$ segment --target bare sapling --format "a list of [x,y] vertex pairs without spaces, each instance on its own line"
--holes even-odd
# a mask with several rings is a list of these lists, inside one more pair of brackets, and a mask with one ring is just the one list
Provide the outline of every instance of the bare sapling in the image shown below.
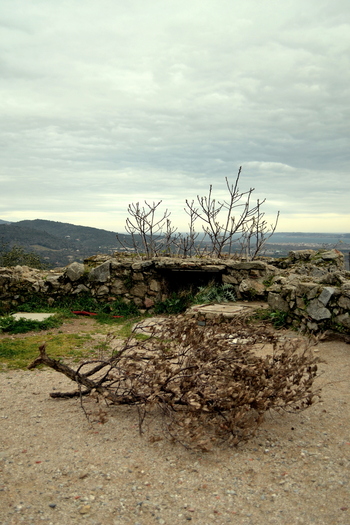
[[[254,258],[258,255],[266,241],[270,236],[266,239],[266,223],[262,220],[263,214],[261,211],[261,207],[265,200],[261,202],[257,201],[257,205],[251,207],[251,198],[254,188],[250,188],[248,191],[240,192],[238,184],[239,184],[242,168],[240,166],[235,182],[231,185],[225,177],[227,189],[229,194],[229,199],[222,201],[216,201],[212,195],[212,185],[210,185],[208,196],[202,197],[197,195],[197,201],[200,208],[195,208],[193,202],[186,201],[187,206],[196,216],[203,223],[202,228],[205,235],[209,240],[208,252],[209,256],[222,257],[224,253],[230,255],[233,251],[234,244],[243,240],[246,254],[249,258]],[[257,237],[253,255],[251,249],[252,243],[253,236]],[[272,233],[274,232],[277,225],[277,220]]]
[[[239,186],[242,167],[240,167],[234,183],[230,184],[229,179],[225,178],[228,195],[227,199],[218,202],[213,196],[213,188],[211,184],[207,196],[197,196],[197,202],[186,199],[186,205],[184,209],[190,219],[188,234],[176,233],[177,229],[172,226],[169,218],[170,213],[167,209],[159,218],[155,216],[162,201],[150,204],[145,200],[145,206],[141,207],[139,203],[129,204],[128,209],[129,216],[126,220],[125,230],[131,237],[133,249],[140,255],[150,258],[164,254],[185,257],[194,255],[199,256],[220,257],[233,254],[236,244],[240,244],[243,252],[247,259],[254,259],[260,254],[267,241],[276,230],[279,216],[278,212],[275,224],[268,227],[262,207],[266,200],[257,200],[257,205],[251,205],[251,199],[254,188],[241,192]],[[195,222],[200,223],[204,235],[199,243],[199,233],[195,231]],[[117,238],[122,247],[127,248],[121,237],[117,233]]]
[[278,211],[275,222],[276,223],[268,225],[267,221],[264,219],[265,213],[261,211],[261,205],[265,202],[265,198],[262,202],[257,201],[256,209],[256,213],[250,220],[243,224],[242,235],[239,241],[241,246],[241,252],[247,260],[254,260],[257,256],[262,254],[264,247],[276,230],[279,218],[280,212]]
[[187,234],[183,234],[179,233],[173,240],[173,247],[174,253],[178,256],[186,258],[186,257],[194,255],[198,255],[200,248],[200,243],[196,243],[199,233],[196,233],[194,225],[198,217],[195,210],[194,206],[194,202],[192,200],[192,208],[184,208],[185,213],[189,216],[189,225],[188,223],[189,230]]
[[[132,242],[132,247],[139,256],[145,255],[147,259],[157,256],[160,252],[168,250],[171,244],[173,235],[176,231],[176,228],[173,228],[169,219],[171,213],[166,209],[160,218],[156,218],[156,212],[162,201],[150,204],[145,200],[145,206],[141,207],[139,202],[129,204],[128,209],[129,216],[126,220],[126,224],[125,228],[127,233],[131,236]],[[120,244],[125,248],[130,249],[130,246],[126,246],[119,235],[117,233],[117,238]]]

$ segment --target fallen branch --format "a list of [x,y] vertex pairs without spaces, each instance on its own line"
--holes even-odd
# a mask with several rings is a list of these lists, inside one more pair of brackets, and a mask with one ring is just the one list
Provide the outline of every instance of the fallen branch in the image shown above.
[[[229,440],[233,445],[250,438],[264,419],[265,413],[270,409],[298,411],[309,407],[318,399],[320,392],[312,387],[317,375],[317,360],[308,347],[302,348],[300,341],[279,342],[277,334],[264,325],[247,324],[246,320],[235,318],[231,323],[201,327],[195,321],[180,317],[170,319],[155,336],[146,341],[139,341],[129,338],[121,349],[108,359],[84,362],[76,370],[47,356],[44,344],[40,348],[40,355],[28,368],[32,369],[42,363],[65,375],[79,385],[79,392],[55,393],[50,397],[67,397],[93,395],[100,396],[109,404],[120,405],[125,404],[138,406],[140,432],[146,417],[159,408],[164,418],[166,432],[180,442],[206,450],[215,442]],[[269,345],[270,352],[258,357],[255,350],[257,345]]]

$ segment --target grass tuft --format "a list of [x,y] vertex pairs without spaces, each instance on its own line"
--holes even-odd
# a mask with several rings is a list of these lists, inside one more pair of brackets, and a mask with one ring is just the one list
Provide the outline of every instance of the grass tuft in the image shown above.
[[[38,335],[27,337],[24,339],[20,338],[16,339],[10,338],[6,338],[0,339],[0,370],[17,369],[26,369],[29,364],[38,356],[38,348],[43,342],[43,335],[37,334]],[[50,353],[57,359],[69,358],[78,361],[88,356],[93,353],[93,349],[86,349],[86,344],[92,340],[91,335],[87,334],[80,335],[76,334],[45,334],[45,341],[48,345],[50,349]]]

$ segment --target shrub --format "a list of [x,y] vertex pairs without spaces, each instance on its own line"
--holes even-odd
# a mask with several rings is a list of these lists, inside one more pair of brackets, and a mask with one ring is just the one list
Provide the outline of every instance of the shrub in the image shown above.
[[41,321],[21,318],[17,320],[10,315],[0,318],[0,332],[4,332],[16,334],[19,333],[25,333],[31,331],[46,330],[60,326],[63,320],[56,316],[53,316]]
[[192,302],[193,298],[192,294],[189,292],[181,292],[179,295],[174,292],[166,300],[156,303],[153,311],[157,314],[178,314],[182,312],[187,309]]
[[24,248],[20,246],[15,245],[10,249],[8,244],[3,244],[0,250],[0,266],[7,267],[11,267],[19,265],[21,266],[25,265],[32,268],[44,269],[48,266],[43,263],[39,255],[32,252],[25,252]]
[[234,291],[234,287],[230,284],[226,284],[218,285],[213,282],[208,285],[204,287],[200,287],[198,292],[195,296],[193,302],[197,304],[202,303],[225,302],[236,301],[236,297]]

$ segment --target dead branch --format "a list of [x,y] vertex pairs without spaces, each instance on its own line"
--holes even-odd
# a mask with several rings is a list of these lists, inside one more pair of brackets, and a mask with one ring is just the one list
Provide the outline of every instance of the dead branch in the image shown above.
[[[40,347],[40,356],[29,366],[30,370],[41,364],[51,367],[85,388],[84,393],[102,397],[109,404],[126,404],[138,407],[140,432],[146,417],[158,410],[163,415],[165,432],[180,442],[206,450],[216,443],[228,440],[232,445],[249,439],[260,425],[266,412],[271,409],[298,411],[309,407],[318,399],[320,392],[312,387],[317,376],[317,360],[307,344],[304,348],[300,341],[279,342],[275,332],[265,325],[248,324],[244,318],[218,325],[199,326],[195,320],[179,317],[170,319],[147,341],[137,341],[129,338],[122,349],[106,360],[83,362],[76,371],[66,365],[51,358],[45,353],[45,344]],[[256,347],[270,347],[269,351],[258,356]]]

